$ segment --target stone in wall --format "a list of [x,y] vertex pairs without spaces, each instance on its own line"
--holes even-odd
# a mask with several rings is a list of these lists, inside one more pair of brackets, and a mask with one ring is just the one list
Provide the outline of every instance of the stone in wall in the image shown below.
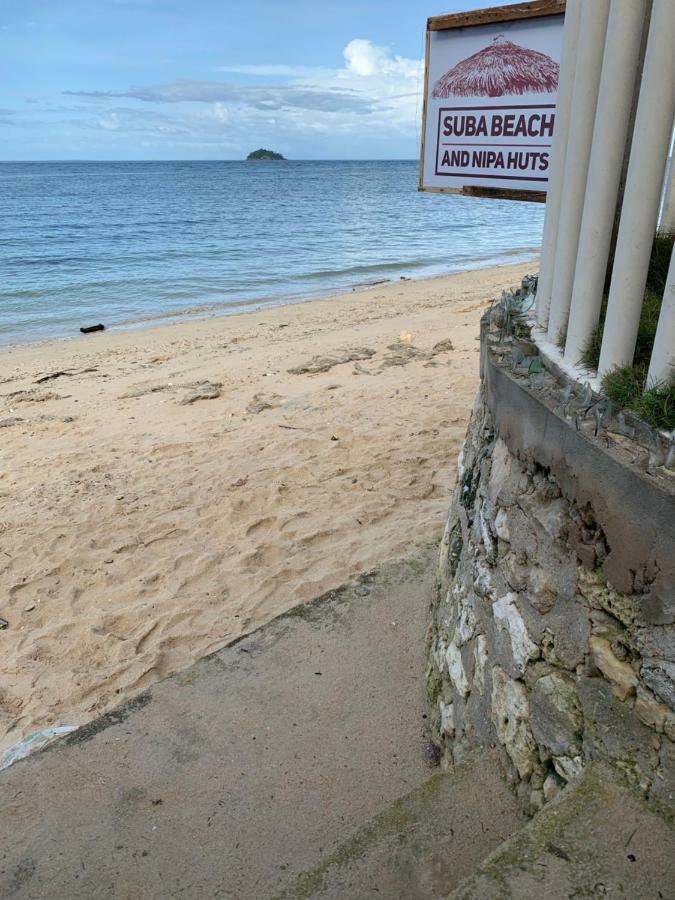
[[519,460],[497,432],[482,391],[476,398],[459,464],[458,480],[442,542],[430,632],[428,677],[434,712],[433,731],[447,765],[452,766],[489,746],[501,746],[520,791],[534,809],[553,797],[593,759],[602,759],[617,767],[646,793],[675,806],[672,765],[675,730],[675,695],[674,626],[671,620],[649,610],[650,582],[648,573],[634,579],[632,593],[617,591],[603,575],[603,564],[610,550],[593,508],[565,495],[556,474],[533,459]]

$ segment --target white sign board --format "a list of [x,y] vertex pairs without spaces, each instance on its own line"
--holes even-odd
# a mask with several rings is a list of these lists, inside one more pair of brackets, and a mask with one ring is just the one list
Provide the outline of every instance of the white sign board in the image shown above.
[[[457,27],[450,22],[472,20],[471,14],[431,18],[428,23],[420,189],[461,191],[465,187],[541,192],[546,190],[551,157],[564,17],[559,13],[560,5],[550,4],[558,13],[510,20],[494,14],[509,15],[509,7],[480,11],[481,15],[492,13],[489,23]],[[523,9],[525,3],[511,9]]]

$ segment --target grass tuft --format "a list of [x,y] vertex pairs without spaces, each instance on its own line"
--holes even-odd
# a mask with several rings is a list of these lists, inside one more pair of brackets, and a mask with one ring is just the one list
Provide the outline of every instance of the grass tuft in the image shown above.
[[653,244],[647,281],[647,291],[656,292],[660,297],[664,293],[674,240],[675,233],[663,231],[656,234]]
[[[655,237],[653,244],[635,351],[634,364],[639,367],[648,365],[654,341],[675,235],[673,233],[659,232]],[[588,346],[581,355],[580,364],[589,369],[597,369],[599,361],[607,307],[609,284],[607,284],[601,310],[599,323]],[[612,264],[611,259],[608,268],[608,282]]]
[[602,381],[602,392],[618,407],[631,410],[652,427],[668,431],[675,429],[675,384],[656,384],[645,390],[647,375],[647,362],[633,366],[618,367],[605,375]]
[[660,384],[651,387],[640,396],[637,403],[637,411],[641,418],[656,428],[672,432],[675,428],[675,385]]
[[602,380],[603,393],[616,405],[622,408],[630,408],[638,397],[643,391],[647,373],[641,368],[624,366],[616,368],[606,374]]
[[[671,233],[659,232],[654,238],[646,287],[640,318],[633,365],[616,368],[605,375],[602,381],[602,390],[611,401],[621,408],[631,410],[655,429],[675,430],[675,385],[661,384],[653,385],[646,391],[647,372],[654,343],[675,235]],[[600,354],[606,316],[610,275],[612,266],[610,260],[607,282],[598,325],[588,346],[582,354],[580,362],[585,368],[597,370]]]

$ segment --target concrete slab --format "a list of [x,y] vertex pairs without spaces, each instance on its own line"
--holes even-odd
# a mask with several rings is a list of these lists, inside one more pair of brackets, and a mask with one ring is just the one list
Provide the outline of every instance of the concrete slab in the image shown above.
[[56,900],[209,897],[261,900],[278,893],[305,871],[317,866],[364,824],[399,797],[422,785],[431,775],[424,753],[424,637],[437,549],[432,547],[425,556],[386,566],[378,573],[281,617],[254,634],[157,685],[131,703],[0,774],[0,897]]
[[483,758],[460,768],[451,774],[437,774],[410,794],[394,803],[359,830],[318,866],[301,874],[274,900],[383,900],[440,900],[474,870],[485,857],[527,820],[514,795],[501,776],[496,756],[487,753]]
[[594,765],[589,768],[578,782],[570,785],[526,826],[484,861],[474,874],[449,895],[449,900],[555,900],[610,898],[614,900],[673,900],[675,896],[675,833],[667,814],[654,805],[650,806],[620,781],[615,773]]

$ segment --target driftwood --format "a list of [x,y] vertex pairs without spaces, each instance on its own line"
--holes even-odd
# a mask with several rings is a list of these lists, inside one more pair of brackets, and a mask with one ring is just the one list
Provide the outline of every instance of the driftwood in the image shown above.
[[105,326],[100,323],[92,326],[80,327],[80,332],[84,334],[88,334],[94,332],[101,331],[105,330]]
[[97,371],[97,367],[91,367],[79,370],[61,370],[44,375],[35,380],[34,384],[39,384],[65,376],[72,376]]

